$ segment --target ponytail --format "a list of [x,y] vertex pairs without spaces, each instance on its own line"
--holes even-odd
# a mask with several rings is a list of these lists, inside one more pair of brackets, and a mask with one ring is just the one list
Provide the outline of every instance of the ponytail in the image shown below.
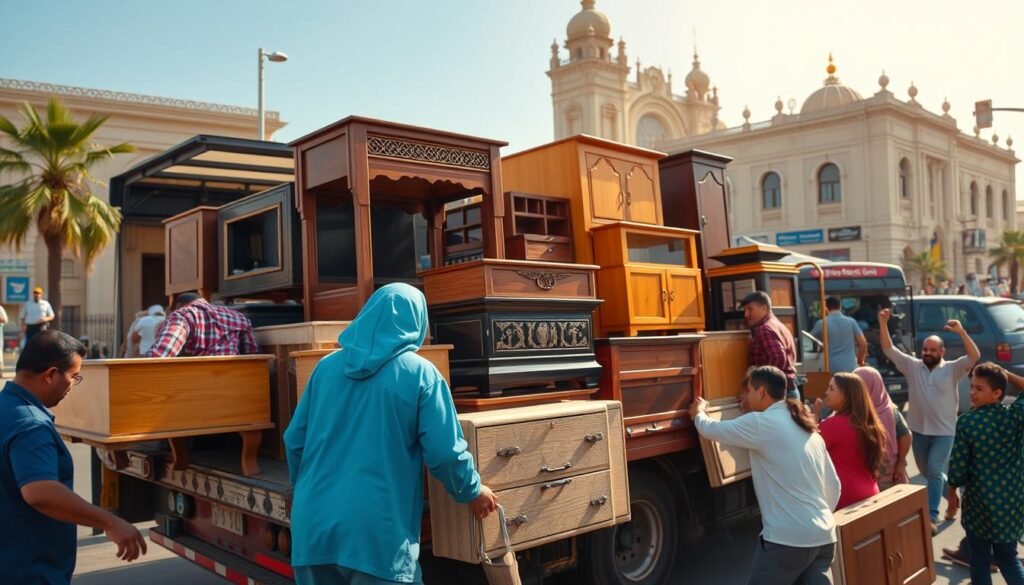
[[814,417],[808,408],[797,399],[787,398],[785,401],[791,417],[798,426],[806,432],[810,433],[814,433],[818,432],[818,425]]

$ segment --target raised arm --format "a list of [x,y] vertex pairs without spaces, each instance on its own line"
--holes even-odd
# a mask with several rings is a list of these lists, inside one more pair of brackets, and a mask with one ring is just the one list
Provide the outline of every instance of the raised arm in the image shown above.
[[880,335],[880,342],[883,352],[900,372],[906,374],[906,369],[915,361],[911,357],[894,347],[888,325],[891,314],[891,309],[884,309],[878,312]]
[[959,320],[949,320],[945,326],[944,330],[955,333],[960,337],[964,345],[966,355],[968,359],[968,369],[977,363],[981,356],[980,351],[975,343],[968,334]]

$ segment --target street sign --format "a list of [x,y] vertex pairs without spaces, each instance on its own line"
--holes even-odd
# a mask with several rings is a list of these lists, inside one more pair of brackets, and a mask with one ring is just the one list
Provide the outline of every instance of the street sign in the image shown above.
[[14,303],[27,302],[29,299],[29,286],[30,282],[28,276],[6,276],[5,281],[4,292],[5,302]]
[[776,234],[776,245],[781,246],[785,246],[805,244],[815,244],[824,242],[824,230],[820,229],[812,229],[810,230],[803,230],[787,232],[781,232]]
[[828,231],[828,238],[830,242],[857,241],[861,239],[861,226],[847,226],[849,227],[831,228]]
[[992,126],[993,117],[992,112],[992,100],[983,100],[975,103],[975,108],[976,124],[979,129],[988,128]]

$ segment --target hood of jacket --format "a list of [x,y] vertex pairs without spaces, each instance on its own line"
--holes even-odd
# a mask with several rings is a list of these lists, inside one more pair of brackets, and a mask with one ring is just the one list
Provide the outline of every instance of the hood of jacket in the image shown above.
[[384,364],[405,352],[417,351],[425,340],[428,324],[425,298],[421,291],[405,283],[393,283],[378,289],[347,328],[339,336],[338,341],[343,350],[344,372],[349,378],[364,379],[373,376]]

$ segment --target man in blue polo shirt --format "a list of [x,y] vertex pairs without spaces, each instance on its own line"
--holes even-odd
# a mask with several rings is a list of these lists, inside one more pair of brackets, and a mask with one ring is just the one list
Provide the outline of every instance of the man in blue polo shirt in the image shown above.
[[137,529],[122,519],[83,500],[73,492],[73,462],[70,454],[56,430],[49,408],[55,406],[82,378],[79,373],[86,349],[77,340],[60,331],[45,331],[31,337],[17,361],[15,378],[7,383],[0,394],[0,525],[7,528],[0,531],[0,581],[27,585],[61,585],[70,583],[76,560],[76,523],[103,530],[117,546],[119,558],[130,562],[146,552],[145,541]]

